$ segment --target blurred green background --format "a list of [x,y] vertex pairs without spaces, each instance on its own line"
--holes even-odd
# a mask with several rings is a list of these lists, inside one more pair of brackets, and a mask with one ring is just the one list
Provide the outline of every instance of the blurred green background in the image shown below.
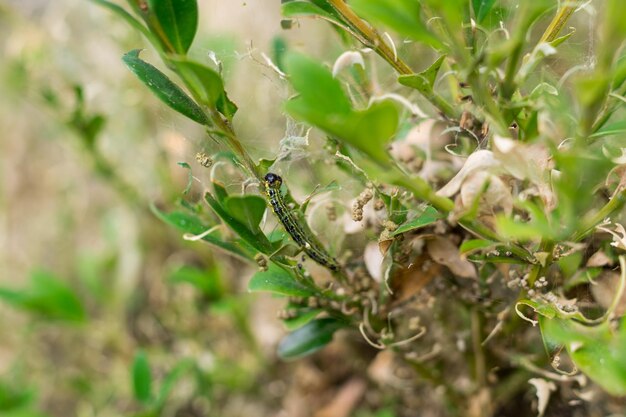
[[[197,179],[205,181],[210,175],[194,161],[195,154],[212,146],[202,130],[165,107],[127,71],[120,57],[130,49],[148,47],[146,41],[110,12],[87,1],[4,1],[0,1],[0,157],[0,384],[0,416],[219,415],[223,416],[276,415],[284,406],[289,381],[281,369],[296,365],[275,363],[275,344],[285,331],[275,316],[282,302],[267,296],[248,295],[244,288],[253,269],[198,243],[188,243],[151,213],[148,205],[170,206],[183,195],[189,172],[176,163],[189,162]],[[264,60],[263,53],[271,57],[277,35],[290,37],[289,42],[313,53],[329,49],[331,29],[314,22],[302,22],[300,30],[282,32],[279,1],[200,1],[200,23],[192,54],[205,61],[212,50],[223,63],[229,96],[239,105],[236,128],[258,158],[272,156],[285,132],[286,123],[280,105],[290,92]],[[148,49],[143,56],[154,61],[154,52]],[[202,185],[194,181],[194,193],[202,191]]]

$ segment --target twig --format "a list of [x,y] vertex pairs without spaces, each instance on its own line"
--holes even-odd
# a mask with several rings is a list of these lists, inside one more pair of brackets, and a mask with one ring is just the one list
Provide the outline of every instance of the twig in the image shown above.
[[626,188],[616,195],[596,213],[585,217],[583,224],[579,232],[574,235],[573,240],[577,242],[585,237],[594,230],[596,226],[604,221],[604,219],[609,218],[614,213],[622,209],[626,203]]
[[[415,73],[402,59],[398,57],[395,48],[390,47],[381,35],[367,23],[354,13],[354,11],[342,0],[328,0],[328,2],[347,22],[359,36],[355,37],[366,46],[372,49],[387,62],[401,75],[411,75]],[[455,119],[457,115],[453,108],[436,94],[423,96],[445,116],[450,119]]]
[[555,16],[546,29],[539,41],[539,43],[547,42],[551,42],[556,38],[563,27],[576,9],[575,2],[573,1],[567,1],[559,10]]

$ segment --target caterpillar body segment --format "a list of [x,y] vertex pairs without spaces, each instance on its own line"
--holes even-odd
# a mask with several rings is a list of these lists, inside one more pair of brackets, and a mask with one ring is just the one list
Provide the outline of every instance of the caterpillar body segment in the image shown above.
[[333,271],[338,271],[340,268],[336,260],[329,254],[310,230],[308,226],[287,206],[281,193],[280,188],[283,182],[282,178],[278,175],[273,173],[268,173],[264,178],[263,184],[268,202],[273,211],[287,232],[303,251],[313,260],[319,264]]

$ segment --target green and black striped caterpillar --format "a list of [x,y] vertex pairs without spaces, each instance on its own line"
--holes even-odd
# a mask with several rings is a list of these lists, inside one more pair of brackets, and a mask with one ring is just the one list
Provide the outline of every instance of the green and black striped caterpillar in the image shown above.
[[288,233],[292,238],[310,258],[319,264],[333,271],[338,271],[340,268],[335,258],[330,255],[310,230],[308,226],[286,205],[280,190],[283,180],[279,175],[272,173],[268,173],[264,178],[263,184],[270,206]]

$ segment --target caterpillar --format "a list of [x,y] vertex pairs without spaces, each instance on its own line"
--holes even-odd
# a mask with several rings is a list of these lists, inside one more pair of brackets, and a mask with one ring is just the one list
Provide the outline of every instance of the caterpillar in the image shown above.
[[273,173],[269,173],[265,175],[263,183],[265,191],[270,207],[291,237],[310,258],[319,264],[333,271],[339,271],[339,265],[336,260],[329,254],[310,230],[308,226],[286,205],[280,190],[283,180],[279,175]]

